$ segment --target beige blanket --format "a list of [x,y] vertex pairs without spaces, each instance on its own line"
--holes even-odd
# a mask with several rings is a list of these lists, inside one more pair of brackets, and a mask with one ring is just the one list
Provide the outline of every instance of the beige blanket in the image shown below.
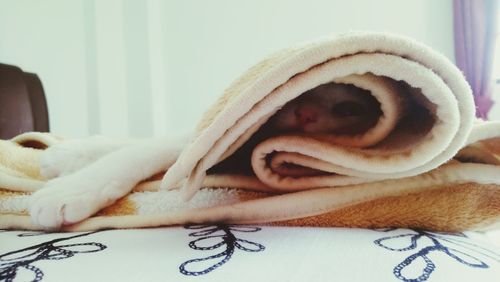
[[[443,56],[423,45],[410,39],[392,35],[375,33],[350,33],[324,39],[278,52],[250,69],[231,85],[200,121],[197,135],[168,170],[163,183],[164,188],[182,188],[168,191],[158,189],[159,181],[144,182],[132,193],[90,219],[65,228],[69,230],[85,230],[213,222],[282,224],[326,226],[384,227],[393,226],[452,231],[456,230],[493,228],[500,220],[500,138],[500,123],[474,123],[474,106],[470,88],[457,68]],[[350,84],[369,92],[376,101],[378,115],[362,122],[357,130],[344,132],[314,133],[276,130],[268,120],[288,103],[315,88],[329,83]],[[13,191],[12,182],[0,180],[3,189],[0,195],[0,227],[34,229],[26,215],[26,202],[30,195]],[[22,178],[32,184],[42,181],[35,173],[24,173],[26,164],[20,157],[15,168],[4,164],[9,179]],[[20,153],[32,157],[42,151],[16,147]],[[40,136],[23,136],[40,142]],[[24,185],[16,190],[30,191]]]

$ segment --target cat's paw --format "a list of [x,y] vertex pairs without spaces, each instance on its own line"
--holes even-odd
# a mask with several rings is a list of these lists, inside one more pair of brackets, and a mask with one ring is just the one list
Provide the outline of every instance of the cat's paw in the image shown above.
[[113,187],[98,181],[94,181],[77,173],[72,175],[51,180],[41,189],[33,194],[30,199],[29,208],[31,219],[33,223],[46,229],[56,229],[62,226],[72,224],[84,220],[97,212],[103,207],[109,204],[110,199],[106,197],[106,191]]
[[67,175],[77,171],[100,158],[103,154],[102,149],[99,148],[103,146],[101,144],[106,141],[101,137],[92,137],[85,139],[79,139],[64,141],[48,148],[40,155],[40,174],[46,179],[52,179],[58,177]]

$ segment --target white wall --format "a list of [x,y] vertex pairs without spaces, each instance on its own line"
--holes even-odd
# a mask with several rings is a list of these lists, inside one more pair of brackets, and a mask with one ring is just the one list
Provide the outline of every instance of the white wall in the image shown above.
[[0,0],[0,62],[21,66],[25,70],[35,72],[41,77],[48,99],[51,123],[55,131],[70,135],[82,135],[88,133],[87,88],[85,77],[85,52],[86,44],[84,36],[84,14],[82,14],[82,1],[16,1]]
[[201,114],[233,79],[264,56],[281,48],[328,34],[358,29],[397,32],[413,37],[439,50],[452,60],[453,56],[452,10],[451,0],[381,0],[377,1],[355,0],[312,0],[308,1],[270,0],[239,1],[221,0],[136,1],[132,0],[74,0],[16,1],[0,0],[0,62],[12,63],[39,74],[46,88],[53,131],[64,135],[79,136],[100,133],[113,136],[144,136],[167,134],[174,130],[192,128]]

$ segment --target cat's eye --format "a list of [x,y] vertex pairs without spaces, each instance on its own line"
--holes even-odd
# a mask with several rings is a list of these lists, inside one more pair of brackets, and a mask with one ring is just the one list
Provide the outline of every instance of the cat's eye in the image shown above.
[[363,106],[358,103],[349,101],[345,101],[337,104],[332,107],[332,113],[334,116],[341,117],[347,117],[360,116],[364,114],[366,110]]

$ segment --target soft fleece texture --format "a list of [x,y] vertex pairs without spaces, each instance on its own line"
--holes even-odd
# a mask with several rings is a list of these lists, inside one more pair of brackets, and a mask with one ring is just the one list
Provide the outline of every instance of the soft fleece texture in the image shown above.
[[[179,191],[156,191],[159,182],[144,183],[138,190],[148,188],[150,192],[136,191],[87,221],[65,228],[69,230],[90,230],[103,228],[140,227],[198,222],[264,223],[327,226],[383,227],[392,226],[452,231],[468,229],[488,229],[498,224],[500,213],[500,168],[498,164],[500,127],[499,123],[479,123],[473,126],[474,108],[470,88],[457,68],[443,56],[423,45],[408,38],[378,33],[349,33],[280,51],[253,67],[232,84],[202,119],[198,127],[198,135],[186,148],[165,175],[163,187],[174,188],[181,184],[183,197],[192,201],[185,203],[179,199]],[[248,162],[252,170],[242,173],[224,170],[224,161],[231,167],[232,158],[265,128],[266,121],[286,103],[310,89],[331,81],[351,84],[370,91],[380,104],[382,114],[369,130],[351,135],[267,134],[251,149],[251,157],[236,159],[237,163]],[[1,227],[34,229],[25,213],[27,196],[4,192],[0,195]],[[245,189],[205,189],[198,192],[199,187],[224,187]],[[472,145],[458,153],[467,143]],[[458,160],[450,161],[455,155]]]
[[[226,175],[211,175],[205,178],[203,187],[220,187],[232,182],[243,189],[211,188],[202,189],[188,202],[181,201],[179,190],[167,191],[159,190],[160,181],[154,177],[138,185],[132,193],[90,218],[78,224],[63,227],[67,231],[79,231],[112,228],[127,228],[209,222],[254,223],[266,223],[275,225],[376,227],[399,226],[447,231],[476,230],[489,230],[498,226],[500,209],[500,187],[498,179],[500,172],[500,138],[490,138],[474,143],[460,151],[456,158],[464,160],[473,160],[477,163],[466,163],[454,160],[432,172],[409,178],[382,181],[338,188],[326,188],[279,195],[267,192],[250,191],[269,189],[251,177],[237,177]],[[37,159],[43,151],[45,141],[52,140],[48,146],[60,141],[47,134],[29,133],[10,141],[0,141],[1,153],[0,163],[3,171],[11,171],[1,176],[10,175],[9,187],[3,182],[0,192],[0,228],[37,230],[41,228],[32,224],[27,211],[30,193],[42,187],[44,181],[36,170]],[[500,123],[487,123],[476,126],[472,133],[489,136],[491,132],[499,132]],[[20,140],[30,141],[19,144]]]
[[[427,47],[410,39],[386,34],[372,33],[349,33],[278,52],[249,70],[228,88],[216,105],[209,110],[199,125],[200,135],[184,152],[166,175],[166,186],[172,185],[185,177],[189,179],[184,188],[188,199],[200,186],[200,182],[207,170],[239,147],[274,113],[287,102],[308,90],[328,82],[345,79],[357,86],[367,89],[368,79],[350,79],[352,75],[369,73],[407,82],[411,86],[421,89],[421,93],[432,105],[436,119],[431,130],[423,140],[402,154],[381,153],[366,157],[370,150],[363,151],[347,150],[342,146],[321,143],[311,139],[290,141],[284,146],[280,139],[272,147],[279,147],[280,151],[300,153],[348,169],[349,173],[344,170],[342,174],[383,178],[391,178],[415,175],[435,168],[451,158],[463,146],[472,127],[474,112],[473,102],[470,88],[460,72],[449,60]],[[395,125],[383,121],[393,119],[398,110],[387,109],[394,106],[393,98],[382,91],[377,96],[384,114],[380,122],[364,136],[357,136],[341,142],[351,145],[353,140],[366,145],[376,145],[380,139],[369,134],[381,127],[390,127]],[[389,135],[394,130],[380,130]],[[290,147],[298,143],[301,148]],[[292,183],[287,183],[283,185],[287,187]]]

